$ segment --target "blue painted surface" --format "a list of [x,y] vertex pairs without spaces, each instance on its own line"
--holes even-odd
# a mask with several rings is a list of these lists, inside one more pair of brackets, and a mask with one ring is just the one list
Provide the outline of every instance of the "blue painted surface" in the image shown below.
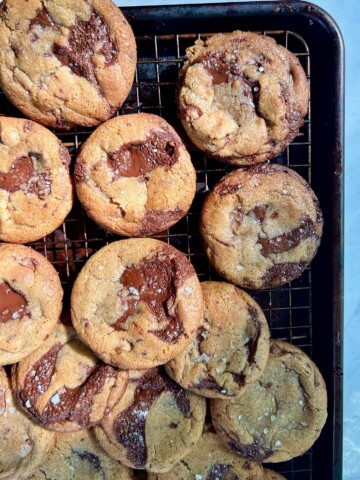
[[[345,330],[345,347],[344,351],[345,359],[344,396],[344,480],[360,480],[360,326],[360,210],[358,206],[360,187],[360,78],[360,11],[360,0],[317,0],[314,2],[330,13],[339,25],[344,37],[346,49],[346,123],[345,140],[346,158],[345,181]],[[215,3],[220,0],[172,0],[165,1],[157,0],[117,0],[117,4],[121,6],[154,5],[200,3]]]

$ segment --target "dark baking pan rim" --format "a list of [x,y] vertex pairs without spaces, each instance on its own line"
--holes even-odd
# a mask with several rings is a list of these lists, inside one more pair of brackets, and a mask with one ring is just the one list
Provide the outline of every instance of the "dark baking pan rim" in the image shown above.
[[313,264],[313,283],[318,286],[313,297],[313,337],[320,340],[314,346],[313,357],[325,377],[329,395],[329,421],[314,449],[315,456],[322,459],[313,463],[312,473],[313,479],[322,478],[337,480],[342,478],[343,383],[342,379],[343,359],[343,230],[344,177],[344,46],[339,28],[327,12],[313,4],[301,1],[281,2],[255,2],[147,7],[127,7],[122,10],[130,22],[136,35],[159,35],[181,33],[231,31],[237,29],[261,31],[274,30],[289,30],[301,35],[308,44],[311,54],[312,136],[312,184],[323,206],[325,221],[323,244]]

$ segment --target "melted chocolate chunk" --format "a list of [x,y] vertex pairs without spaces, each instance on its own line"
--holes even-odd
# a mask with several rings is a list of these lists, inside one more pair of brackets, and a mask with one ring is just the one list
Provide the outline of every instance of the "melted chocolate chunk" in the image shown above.
[[227,474],[231,468],[231,465],[227,464],[214,464],[207,475],[206,480],[225,480]]
[[241,78],[241,66],[237,63],[226,59],[225,55],[207,55],[199,59],[197,63],[201,63],[204,68],[209,74],[212,80],[213,85],[217,85]]
[[239,184],[229,185],[225,183],[221,183],[216,186],[215,187],[214,191],[220,196],[224,196],[233,194],[237,192],[238,190],[242,188],[242,184]]
[[254,307],[250,305],[248,307],[248,311],[250,315],[255,327],[255,331],[254,336],[250,338],[249,342],[246,346],[248,354],[248,360],[250,364],[256,363],[255,360],[257,349],[258,342],[261,331],[261,322],[260,324],[258,313],[255,307]]
[[68,47],[64,47],[57,44],[53,45],[52,51],[62,65],[69,67],[76,75],[81,76],[85,78],[94,85],[98,85],[98,81],[96,75],[96,67],[93,60],[94,54],[100,54],[104,56],[105,60],[105,66],[115,62],[117,55],[117,49],[111,37],[108,26],[103,19],[97,12],[93,11],[89,21],[76,20],[75,24],[71,27],[68,40]]
[[75,164],[74,172],[75,182],[78,183],[86,183],[88,179],[87,170],[87,165],[85,161],[82,161],[78,159]]
[[125,321],[137,312],[139,302],[144,301],[160,325],[158,330],[149,331],[163,341],[171,343],[177,342],[180,337],[184,334],[183,326],[175,307],[175,302],[177,289],[183,284],[184,280],[193,274],[192,268],[188,261],[180,256],[172,258],[167,255],[159,253],[152,258],[143,260],[136,265],[126,268],[120,279],[123,287],[128,289],[129,293],[126,300],[126,309],[124,313],[113,326],[115,329],[122,330],[125,328]]
[[25,310],[28,303],[24,296],[12,289],[9,284],[4,282],[5,283],[0,283],[0,323],[6,323],[12,320],[20,320],[25,314]]
[[267,457],[273,453],[271,450],[261,446],[255,443],[255,444],[246,445],[238,443],[238,442],[234,440],[229,443],[230,449],[236,453],[237,453],[243,457],[260,463],[264,461]]
[[[47,391],[51,383],[51,381],[56,369],[57,356],[64,345],[57,343],[51,347],[49,351],[38,360],[26,376],[23,388],[17,391],[16,394],[21,404],[26,407],[27,412],[40,424],[45,425],[66,421],[77,423],[82,428],[88,428],[93,425],[90,418],[93,398],[100,392],[108,378],[116,378],[117,373],[116,370],[108,365],[99,364],[89,368],[86,381],[81,385],[74,388],[68,388],[65,386],[54,394],[40,413],[36,407],[37,399]],[[25,406],[30,401],[30,407]]]
[[48,27],[50,27],[56,29],[58,28],[51,16],[49,12],[45,9],[41,9],[43,10],[38,10],[36,15],[30,22],[29,26],[29,30],[30,30],[35,26],[39,26],[43,28]]
[[270,288],[284,282],[284,280],[289,281],[293,279],[298,277],[306,267],[306,262],[301,262],[299,263],[286,263],[276,264],[269,268],[265,273],[262,278],[264,288]]
[[25,121],[23,125],[23,129],[24,133],[25,133],[29,132],[33,130],[33,126],[34,126],[33,122],[29,121]]
[[205,378],[200,379],[197,383],[192,385],[192,388],[200,389],[201,390],[206,389],[216,391],[220,393],[223,391],[224,387],[218,384],[216,380],[212,375],[208,374],[207,374]]
[[8,10],[8,8],[6,0],[3,0],[0,4],[0,15],[3,19],[4,18]]
[[301,241],[311,236],[315,235],[314,224],[312,220],[308,217],[301,222],[300,226],[296,228],[291,231],[272,238],[265,237],[263,238],[259,238],[257,243],[262,244],[261,254],[266,257],[272,254],[276,254],[284,252],[294,248],[299,245]]
[[187,393],[167,376],[160,368],[154,368],[146,372],[140,379],[136,380],[137,386],[134,393],[134,400],[123,412],[118,415],[113,424],[114,433],[119,443],[127,449],[127,457],[136,468],[142,469],[145,467],[147,456],[147,451],[145,433],[146,418],[151,407],[160,395],[165,392],[170,392],[174,397],[177,407],[187,419],[190,414],[190,402]]
[[49,171],[39,172],[35,170],[33,159],[39,161],[43,159],[42,154],[33,153],[29,153],[29,156],[20,157],[13,162],[10,168],[9,172],[4,173],[0,172],[0,189],[4,189],[11,193],[21,190],[28,194],[28,193],[37,195],[40,199],[44,199],[46,195],[51,194],[51,175]]
[[94,469],[98,471],[102,470],[100,459],[98,456],[88,451],[79,451],[73,450],[73,451],[81,460],[85,460],[91,464],[94,468]]
[[180,145],[178,140],[174,135],[169,132],[161,132],[152,132],[149,138],[144,141],[138,142],[128,143],[124,145],[117,151],[109,154],[107,162],[108,167],[112,170],[113,175],[112,182],[122,177],[138,177],[143,176],[158,167],[163,167],[167,170],[171,168],[179,159],[179,149]]
[[238,374],[236,373],[232,373],[233,378],[234,380],[240,387],[245,385],[246,376],[242,373]]
[[252,210],[250,210],[248,214],[249,214],[253,213],[255,217],[259,224],[262,224],[265,218],[266,213],[268,206],[269,205],[257,205],[259,206],[255,206]]
[[71,158],[69,153],[66,147],[60,142],[59,143],[59,155],[62,163],[69,171],[69,167],[71,162]]
[[183,217],[185,213],[182,209],[177,208],[173,210],[163,211],[147,211],[142,221],[140,235],[144,236],[148,234],[151,234],[156,231],[159,231],[159,228],[165,225],[169,224],[169,222],[173,223]]

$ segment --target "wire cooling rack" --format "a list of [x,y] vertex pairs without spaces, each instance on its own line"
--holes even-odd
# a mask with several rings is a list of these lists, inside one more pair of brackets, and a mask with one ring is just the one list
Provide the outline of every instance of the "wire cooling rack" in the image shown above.
[[[177,116],[175,101],[175,94],[178,72],[184,62],[185,50],[198,39],[204,39],[210,34],[204,33],[192,34],[150,35],[137,37],[138,59],[134,84],[126,101],[116,115],[140,112],[148,112],[162,116],[178,130],[191,154],[197,173],[197,185],[195,198],[189,213],[176,225],[156,236],[187,254],[196,270],[200,280],[221,279],[210,267],[203,250],[199,230],[199,217],[204,198],[217,181],[233,168],[208,158],[186,139]],[[87,217],[77,200],[74,207],[62,225],[54,233],[35,242],[30,245],[48,258],[58,271],[65,291],[65,306],[69,304],[70,292],[75,278],[89,257],[106,244],[120,238],[104,230]],[[300,278],[276,290],[252,291],[250,293],[263,309],[270,325],[273,338],[285,340],[300,346],[308,355],[312,356],[312,297],[311,266],[305,270]],[[299,134],[289,147],[273,161],[277,163],[289,166],[311,183],[311,98],[308,115]],[[301,63],[310,83],[310,55],[308,46],[302,37],[294,32],[286,30],[257,32],[272,37],[295,54]],[[288,480],[312,480],[312,455],[311,451],[301,457],[273,467],[283,473]],[[78,127],[68,132],[54,131],[75,159],[81,145],[94,129]],[[7,100],[1,91],[0,96],[0,115],[22,116]]]

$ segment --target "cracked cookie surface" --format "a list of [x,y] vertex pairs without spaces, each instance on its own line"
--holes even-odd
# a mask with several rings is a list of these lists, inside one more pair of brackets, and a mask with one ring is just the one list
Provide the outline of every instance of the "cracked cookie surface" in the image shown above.
[[112,243],[98,251],[85,265],[79,275],[72,290],[71,309],[73,325],[81,339],[101,358],[107,363],[125,369],[143,369],[166,363],[186,347],[195,335],[202,315],[203,301],[201,286],[194,269],[184,254],[166,243],[153,239],[127,239]]
[[253,462],[242,458],[228,450],[222,440],[214,432],[204,432],[196,446],[195,450],[191,452],[178,463],[172,470],[167,473],[159,474],[150,474],[148,480],[239,480],[263,480],[263,468],[259,463]]
[[184,388],[209,398],[221,398],[226,399],[240,396],[252,383],[260,377],[266,365],[269,353],[269,328],[265,317],[262,311],[255,301],[245,292],[228,283],[207,281],[201,283],[204,299],[204,308],[203,317],[195,337],[189,346],[166,365],[166,369],[169,375]]
[[73,328],[64,325],[59,323],[55,329],[38,349],[12,368],[12,383],[16,400],[25,412],[34,420],[41,425],[49,429],[64,432],[74,431],[89,428],[97,424],[121,398],[127,385],[128,375],[127,371],[119,371],[108,365],[103,364],[78,338]]
[[216,399],[211,401],[211,412],[213,424],[218,434],[222,436],[232,450],[244,457],[255,461],[276,463],[289,460],[306,452],[314,443],[320,434],[327,417],[327,396],[325,383],[317,367],[302,350],[284,341],[271,341],[269,361],[262,376],[238,399],[226,401]]
[[31,248],[20,245],[0,244],[0,365],[12,364],[21,360],[37,349],[55,327],[61,312],[62,306],[63,291],[58,274],[54,268],[45,257]]
[[97,125],[110,117],[126,98],[133,82],[136,60],[136,47],[133,33],[126,19],[111,0],[79,0],[58,2],[54,0],[2,0],[0,12],[0,60],[1,64],[0,83],[5,94],[25,115],[42,124],[62,129],[69,129],[76,125],[89,126]]
[[34,241],[53,232],[63,221],[73,206],[73,186],[69,171],[69,167],[71,158],[65,146],[58,140],[56,136],[44,127],[29,120],[6,117],[0,117],[0,241],[18,243],[26,243]]
[[306,181],[294,171],[284,166],[273,164],[267,164],[234,171],[220,180],[205,200],[201,216],[200,229],[204,241],[206,253],[210,262],[217,272],[231,282],[245,288],[256,289],[275,288],[300,276],[315,255],[319,246],[323,227],[323,217],[317,198]]
[[217,159],[236,166],[253,164],[263,162],[278,155],[296,136],[307,112],[309,95],[307,80],[304,70],[296,57],[269,37],[249,32],[236,31],[228,34],[216,34],[204,41],[198,40],[185,52],[188,59],[180,73],[178,89],[178,105],[183,126],[193,143],[199,148]]
[[131,470],[117,461],[113,459],[101,448],[96,439],[92,429],[77,432],[65,433],[57,433],[55,443],[48,456],[36,473],[29,477],[29,480],[82,480],[86,479],[97,480],[130,480],[134,478]]
[[4,369],[0,367],[0,478],[4,480],[25,480],[42,464],[54,444],[55,434],[40,427],[25,416],[18,408],[14,401],[9,380]]
[[120,235],[131,236],[148,236],[165,230],[181,219],[188,211],[194,198],[196,185],[196,174],[189,155],[183,143],[173,128],[163,118],[151,114],[140,113],[115,117],[99,127],[84,144],[75,164],[75,178],[77,194],[89,216],[105,228]]
[[160,366],[146,371],[129,371],[129,383],[124,395],[117,406],[111,411],[95,429],[96,436],[103,448],[114,458],[128,466],[153,472],[167,472],[182,458],[186,455],[199,439],[202,433],[205,419],[206,407],[205,399],[186,391],[170,379]]

